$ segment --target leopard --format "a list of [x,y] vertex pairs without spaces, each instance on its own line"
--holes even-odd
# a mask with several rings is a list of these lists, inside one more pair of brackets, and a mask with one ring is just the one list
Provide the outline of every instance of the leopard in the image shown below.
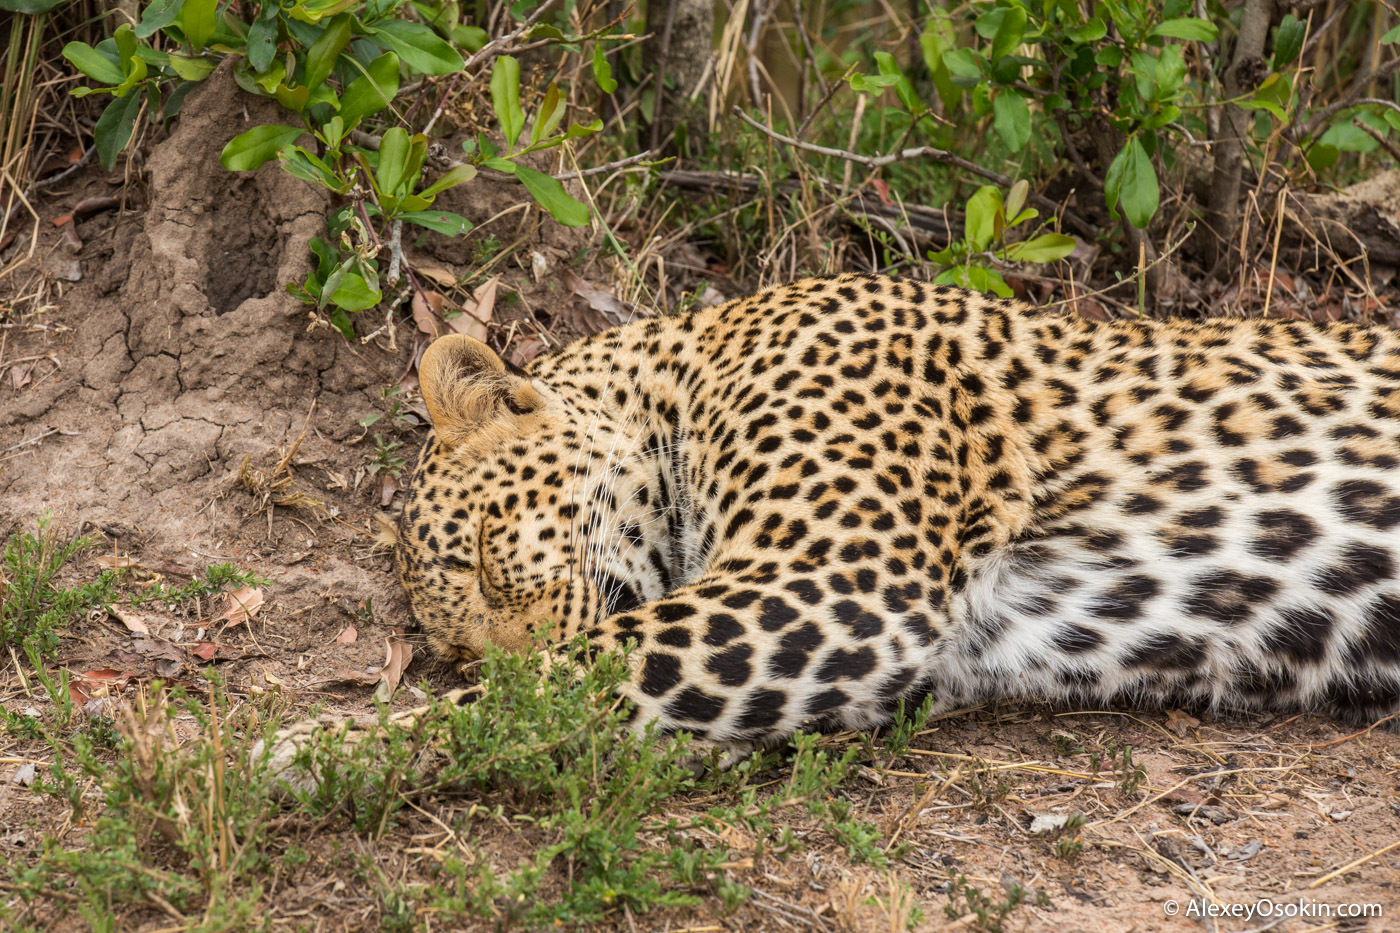
[[1100,706],[1176,705],[1206,711],[1303,711],[1355,722],[1383,721],[1400,711],[1400,336],[1384,326],[1257,318],[1100,320],[905,277],[844,273],[807,279],[680,315],[647,317],[566,345],[519,368],[466,334],[437,338],[419,362],[420,392],[431,423],[397,523],[395,566],[415,619],[438,656],[466,671],[492,645],[510,652],[582,639],[591,651],[627,651],[630,723],[728,748],[772,746],[803,730],[868,730],[888,721],[900,702],[920,698],[933,713],[998,701]]

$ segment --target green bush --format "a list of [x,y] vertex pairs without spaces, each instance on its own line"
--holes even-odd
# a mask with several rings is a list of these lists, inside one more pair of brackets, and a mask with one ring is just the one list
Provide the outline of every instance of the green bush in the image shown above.
[[[108,169],[130,141],[143,107],[153,122],[175,117],[190,90],[226,58],[235,58],[234,78],[246,92],[276,100],[298,122],[260,125],[239,134],[224,147],[220,162],[231,171],[252,171],[276,159],[286,171],[347,201],[329,219],[330,240],[313,243],[318,264],[306,281],[287,286],[294,297],[329,313],[330,321],[348,338],[354,334],[347,314],[371,308],[387,298],[397,305],[405,295],[385,296],[378,255],[386,245],[391,255],[386,285],[398,285],[402,223],[409,223],[452,237],[472,228],[466,217],[431,208],[437,194],[475,178],[479,164],[513,176],[559,223],[577,227],[589,223],[589,209],[566,192],[560,181],[521,162],[522,156],[590,136],[603,127],[600,120],[564,125],[567,107],[557,85],[551,84],[528,116],[521,98],[520,66],[516,58],[487,51],[485,31],[460,22],[459,4],[393,0],[303,0],[219,6],[218,0],[156,0],[146,6],[137,25],[124,23],[96,47],[76,40],[64,47],[64,57],[97,85],[74,89],[76,95],[108,94],[112,98],[94,127],[96,149]],[[454,75],[454,82],[470,65],[478,69],[491,62],[490,90],[504,149],[483,134],[465,143],[462,157],[430,182],[424,176],[429,137],[408,121],[410,113],[426,127],[434,121],[418,107],[401,114],[392,104],[407,80]],[[532,17],[519,26],[520,35],[571,50],[607,38],[603,33],[574,36]],[[594,71],[601,86],[611,82],[606,61],[595,56]]]

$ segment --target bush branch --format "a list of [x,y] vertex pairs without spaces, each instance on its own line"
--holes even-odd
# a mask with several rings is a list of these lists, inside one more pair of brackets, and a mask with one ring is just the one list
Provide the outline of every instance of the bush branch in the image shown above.
[[[744,122],[773,139],[799,149],[841,159],[873,169],[879,169],[898,162],[923,159],[952,166],[994,182],[1003,188],[1010,188],[1015,181],[1009,177],[937,148],[931,147],[915,147],[880,156],[866,156],[846,150],[837,149],[803,141],[780,133],[765,126],[747,115],[742,109],[735,107],[732,111]],[[1042,208],[1057,214],[1083,236],[1093,236],[1095,232],[1091,226],[1056,202],[1036,193],[1030,193],[1029,200]]]

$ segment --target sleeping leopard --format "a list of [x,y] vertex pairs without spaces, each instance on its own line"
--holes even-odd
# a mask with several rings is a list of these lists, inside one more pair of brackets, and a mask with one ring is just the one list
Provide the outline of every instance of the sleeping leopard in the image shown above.
[[909,279],[868,274],[813,278],[677,317],[644,319],[574,343],[516,370],[469,336],[446,336],[430,345],[420,364],[421,390],[432,424],[397,528],[396,570],[435,652],[464,666],[492,644],[519,651],[544,634],[606,651],[630,645],[632,719],[733,749],[778,742],[798,730],[872,727],[887,719],[899,698],[931,696],[938,711],[996,698],[1045,697],[1062,704],[1174,703],[1207,708],[1317,711],[1368,723],[1400,711],[1400,335],[1381,327],[1274,320],[1093,321]]

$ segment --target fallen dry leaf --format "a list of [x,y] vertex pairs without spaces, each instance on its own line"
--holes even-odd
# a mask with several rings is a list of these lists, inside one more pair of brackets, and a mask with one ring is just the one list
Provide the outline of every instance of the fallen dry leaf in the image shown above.
[[450,271],[441,267],[415,264],[413,267],[414,271],[430,279],[440,286],[447,288],[453,287],[457,281],[457,277]]
[[473,294],[473,299],[464,303],[461,313],[452,317],[447,323],[454,332],[467,335],[483,342],[487,340],[487,326],[493,317],[500,275],[496,275],[476,288]]
[[71,212],[74,218],[80,218],[95,213],[118,208],[121,204],[116,196],[95,196],[81,199]]
[[353,625],[348,625],[335,639],[335,643],[347,644],[355,642],[358,636],[357,631]]
[[432,338],[436,338],[444,332],[444,322],[440,311],[447,303],[446,297],[435,291],[419,291],[414,293],[411,302],[412,315],[418,330]]
[[107,695],[115,690],[119,690],[136,675],[114,669],[97,669],[70,675],[69,684],[70,699],[79,706],[85,705],[94,697]]
[[395,628],[394,635],[386,637],[386,662],[379,675],[379,684],[375,694],[376,698],[387,703],[391,699],[401,680],[404,671],[411,661],[413,653],[411,645],[403,638],[404,630]]
[[509,357],[512,363],[522,367],[526,365],[546,348],[544,341],[536,336],[529,336],[517,341],[513,344]]
[[211,642],[201,642],[193,649],[191,653],[205,661],[211,661],[217,653],[218,646]]
[[1199,727],[1201,721],[1181,710],[1174,709],[1167,711],[1167,725],[1179,736],[1185,736],[1191,730]]
[[120,621],[131,632],[144,635],[150,635],[150,627],[143,618],[129,609],[118,606],[109,607],[109,613]]
[[587,308],[580,311],[575,304],[571,315],[574,326],[585,334],[598,333],[611,327],[626,323],[638,315],[638,310],[620,301],[611,291],[586,281],[569,269],[564,269],[562,275],[564,283],[572,293],[585,300]]
[[396,478],[391,474],[385,473],[382,480],[380,497],[382,507],[388,507],[394,496],[399,490],[400,486]]
[[243,587],[227,594],[229,605],[225,612],[220,616],[218,620],[226,620],[229,626],[241,624],[250,621],[260,611],[265,600],[265,595],[263,591],[254,587]]

